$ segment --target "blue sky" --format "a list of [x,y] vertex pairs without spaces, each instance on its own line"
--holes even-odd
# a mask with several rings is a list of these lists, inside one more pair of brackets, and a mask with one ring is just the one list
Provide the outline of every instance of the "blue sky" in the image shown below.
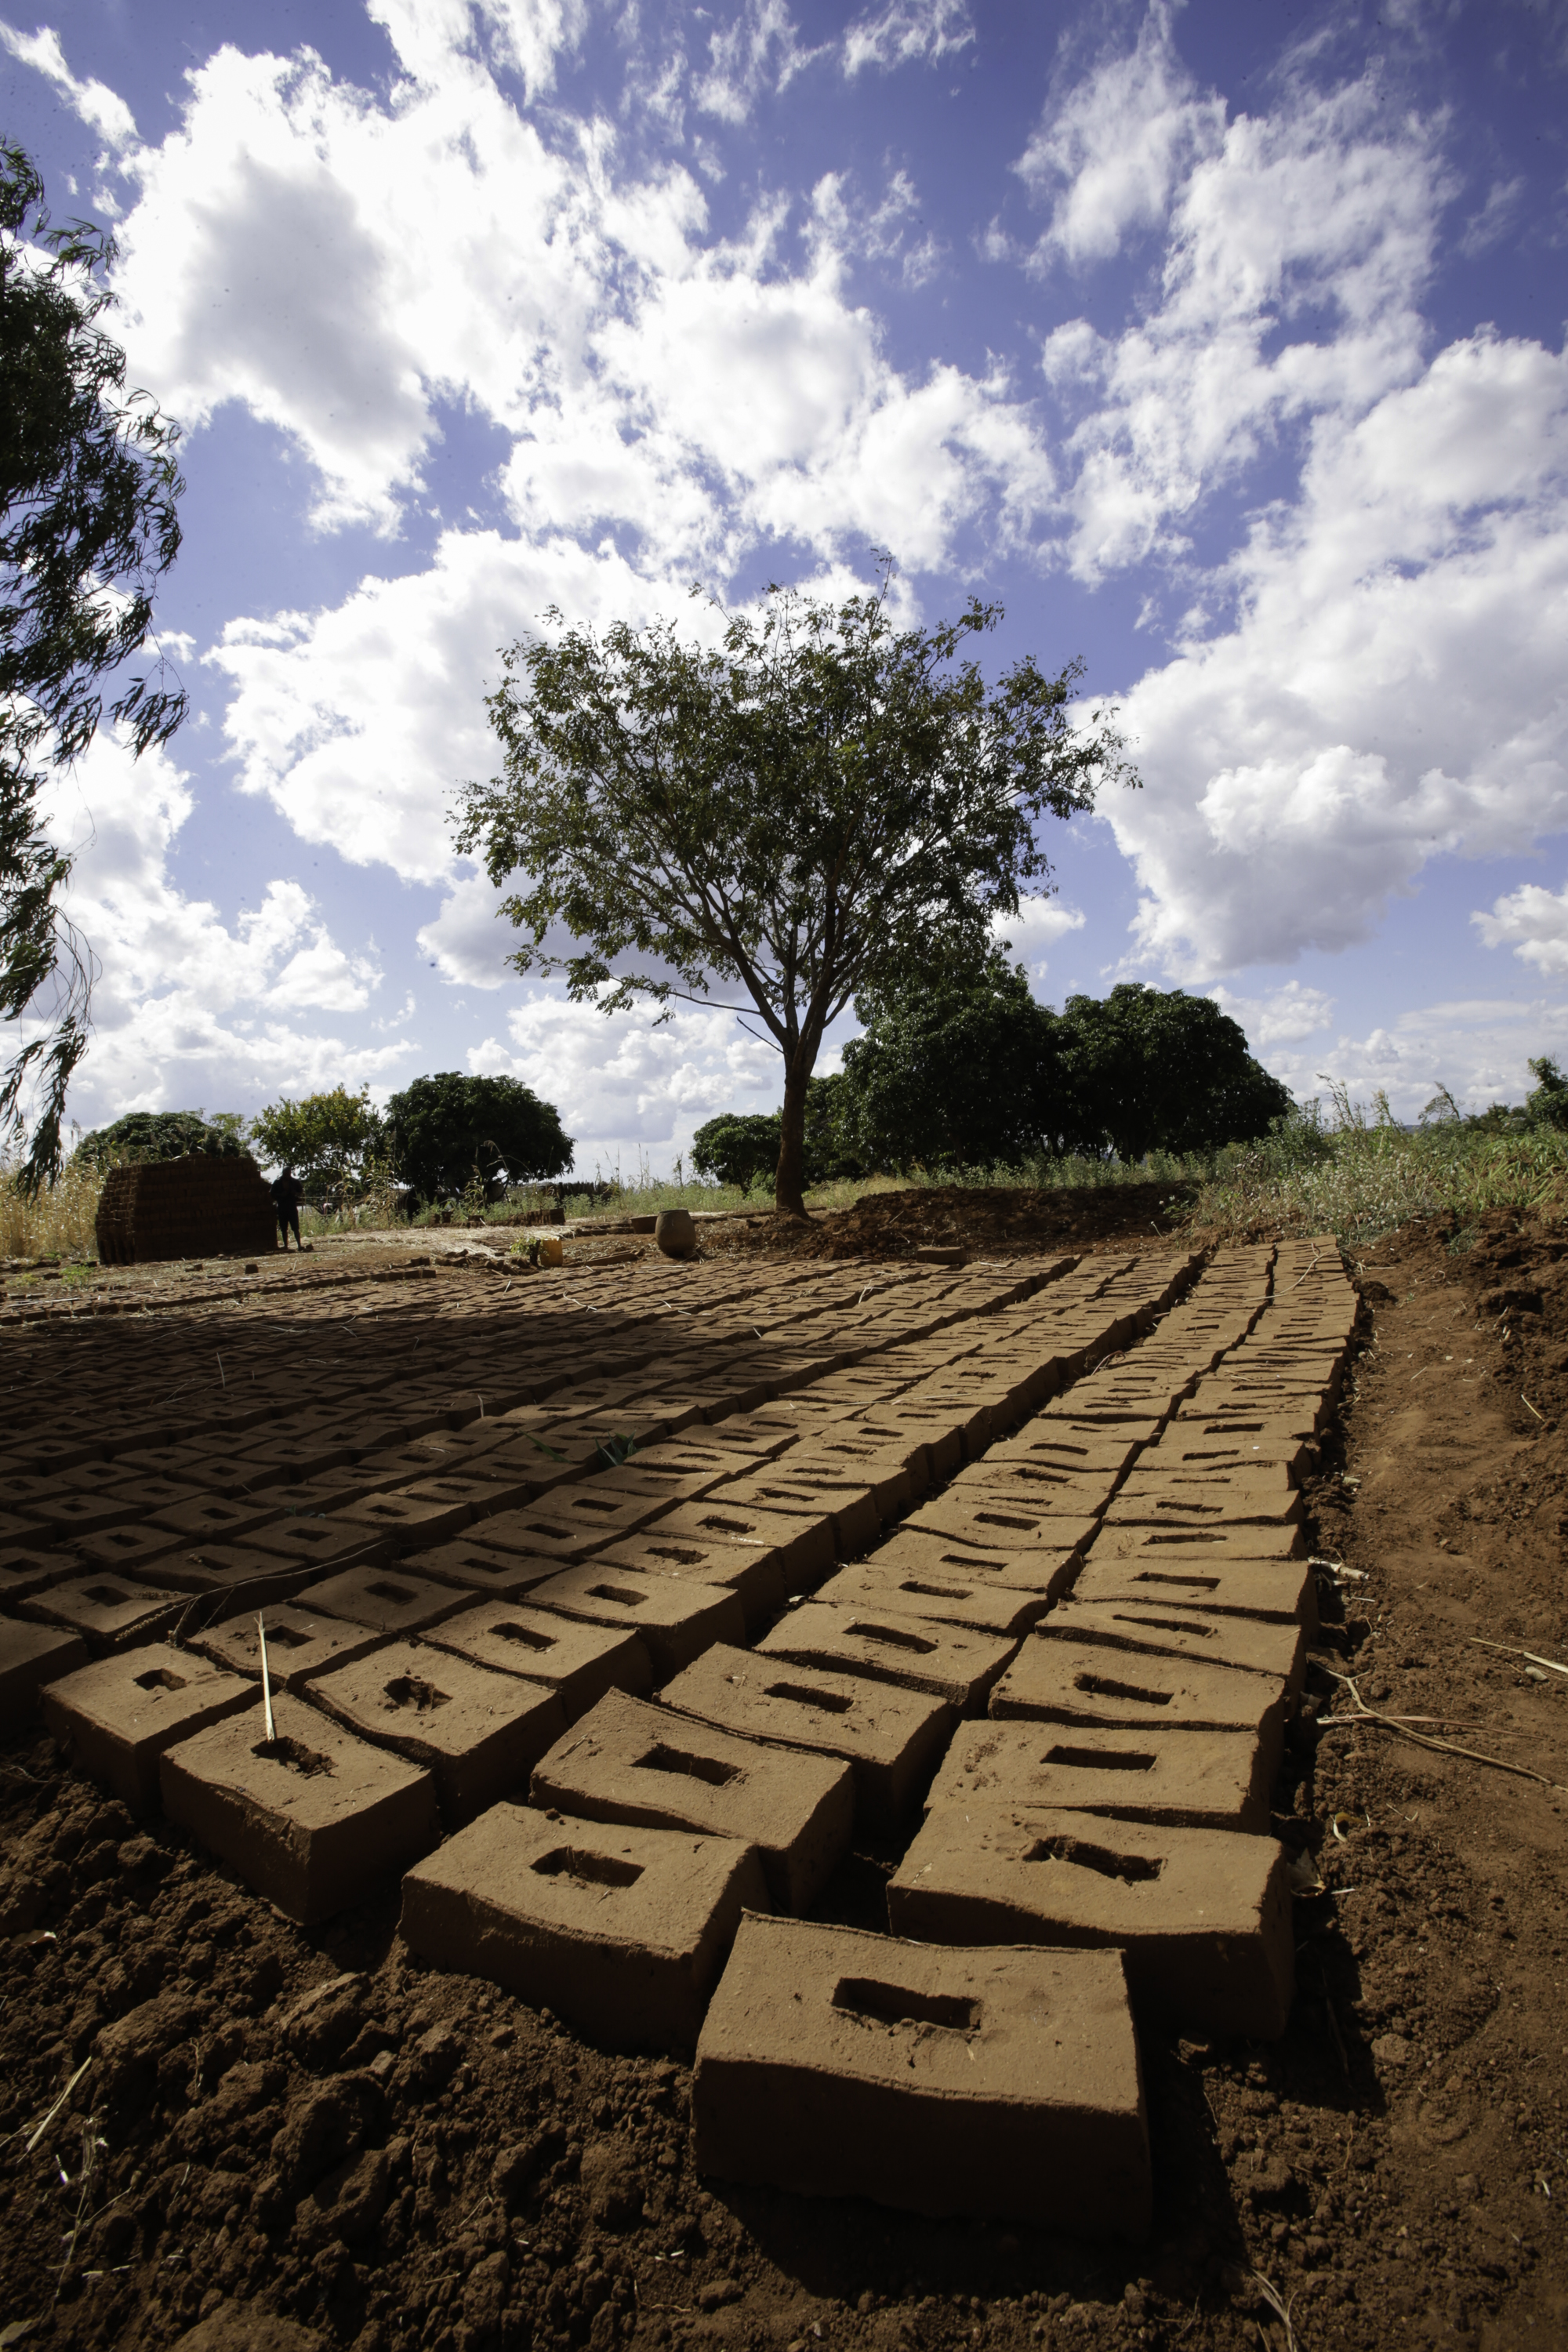
[[86,2],[0,20],[0,121],[39,161],[54,208],[116,222],[119,319],[134,377],[186,425],[184,547],[159,610],[195,713],[166,754],[137,763],[101,737],[59,793],[56,824],[80,849],[72,908],[102,961],[96,1040],[72,1099],[84,1125],[142,1106],[241,1108],[341,1079],[384,1094],[427,1069],[513,1070],[561,1108],[580,1169],[669,1163],[717,1108],[776,1102],[775,1057],[721,1012],[610,1020],[507,972],[493,891],[449,850],[453,786],[493,768],[481,703],[498,656],[552,603],[587,621],[688,614],[690,581],[742,602],[772,578],[842,589],[891,551],[906,609],[931,620],[977,593],[1006,606],[993,657],[1087,658],[1090,693],[1118,696],[1145,784],[1050,839],[1059,890],[1010,929],[1045,1000],[1131,978],[1214,992],[1298,1094],[1327,1074],[1414,1114],[1441,1082],[1468,1103],[1523,1091],[1529,1055],[1568,1051],[1568,8],[1559,0],[1187,0],[1186,6],[871,0],[861,9],[783,1],[391,0],[197,8]]

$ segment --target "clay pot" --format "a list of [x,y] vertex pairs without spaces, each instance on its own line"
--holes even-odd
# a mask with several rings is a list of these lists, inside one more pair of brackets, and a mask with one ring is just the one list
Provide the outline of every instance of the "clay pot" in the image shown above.
[[679,1209],[659,1213],[654,1229],[656,1245],[663,1255],[674,1258],[689,1258],[696,1255],[697,1237],[694,1221],[689,1212]]

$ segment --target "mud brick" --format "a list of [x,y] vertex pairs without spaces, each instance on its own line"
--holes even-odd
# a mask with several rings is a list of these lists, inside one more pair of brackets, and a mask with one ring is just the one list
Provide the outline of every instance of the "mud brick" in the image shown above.
[[90,1653],[81,1634],[65,1628],[0,1616],[0,1726],[7,1737],[36,1721],[39,1688],[87,1664]]
[[511,1468],[489,1454],[480,1454],[474,1463],[439,1468],[398,1492],[405,1496],[466,1507],[473,1522],[527,1504],[540,1491],[537,1478]]
[[1228,1728],[1248,1730],[1259,1738],[1270,1775],[1278,1769],[1292,1698],[1283,1675],[1272,1687],[1260,1675],[1237,1674],[1222,1664],[1207,1665],[1171,1657],[1114,1655],[1100,1643],[1060,1639],[1027,1641],[990,1695],[989,1712],[994,1719],[1020,1718],[1112,1729]]
[[749,1461],[759,1463],[776,1458],[799,1440],[798,1422],[792,1416],[782,1415],[780,1407],[765,1407],[754,1414],[733,1416],[715,1424],[705,1424],[638,1453],[637,1460],[647,1451],[657,1456],[675,1460],[704,1458],[724,1465],[725,1475],[735,1475]]
[[1289,1484],[1298,1486],[1303,1476],[1315,1473],[1320,1451],[1314,1443],[1289,1433],[1212,1437],[1190,1435],[1190,1423],[1174,1423],[1156,1448],[1142,1460],[1151,1469],[1160,1464],[1181,1475],[1199,1475],[1213,1472],[1231,1475],[1255,1469],[1283,1473]]
[[701,2032],[692,2085],[693,2157],[701,2174],[810,2195],[864,2198],[942,2219],[964,2214],[1018,2221],[1082,2236],[1139,2238],[1147,2232],[1152,2205],[1149,2143],[1136,2041],[1121,1958],[1112,1952],[923,1947],[844,1927],[747,1916]]
[[663,1499],[645,1495],[597,1496],[598,1479],[552,1488],[549,1495],[525,1507],[496,1515],[484,1522],[484,1541],[489,1546],[552,1559],[562,1567],[592,1557],[622,1537],[658,1519],[668,1507]]
[[80,1666],[39,1692],[39,1709],[48,1729],[72,1750],[74,1763],[137,1813],[155,1810],[159,1800],[159,1760],[164,1749],[249,1705],[255,1691],[250,1682],[165,1644],[156,1643]]
[[910,1460],[917,1462],[921,1449],[883,1443],[877,1436],[838,1433],[819,1435],[803,1442],[779,1467],[794,1477],[826,1475],[830,1481],[869,1490],[879,1518],[892,1518],[907,1509],[929,1483],[929,1467],[916,1475]]
[[849,1845],[855,1810],[854,1777],[848,1765],[833,1759],[768,1746],[689,1720],[629,1696],[616,1693],[604,1698],[534,1769],[530,1790],[531,1803],[582,1819],[727,1836],[755,1848],[763,1864],[773,1907],[799,1912],[811,1905]]
[[874,1424],[879,1435],[887,1432],[886,1443],[923,1449],[929,1466],[929,1483],[936,1483],[952,1475],[964,1459],[964,1431],[955,1415],[919,1401],[919,1391],[912,1391],[865,1415],[866,1425]]
[[730,1590],[741,1598],[748,1630],[764,1625],[785,1602],[786,1590],[782,1562],[775,1548],[712,1541],[695,1542],[685,1537],[666,1535],[663,1520],[641,1533],[610,1548],[597,1558],[606,1568],[626,1568],[638,1575],[661,1577]]
[[458,1827],[504,1796],[523,1792],[532,1766],[564,1733],[567,1722],[557,1696],[545,1686],[491,1670],[463,1655],[408,1640],[395,1640],[358,1658],[318,1672],[303,1686],[303,1696],[348,1730],[429,1770],[435,1781],[444,1827]]
[[389,1750],[356,1738],[288,1692],[273,1696],[274,1737],[268,1739],[258,1690],[250,1706],[165,1751],[160,1765],[161,1793],[165,1812],[289,1918],[308,1927],[369,1898],[435,1844],[438,1834],[436,1790],[431,1776]]
[[1149,1561],[1197,1551],[1216,1559],[1228,1559],[1237,1562],[1274,1562],[1283,1565],[1306,1557],[1304,1531],[1294,1523],[1278,1527],[1257,1524],[1244,1524],[1208,1531],[1202,1528],[1152,1527],[1110,1523],[1110,1514],[1094,1547],[1096,1559],[1110,1559],[1127,1563]]
[[564,1616],[637,1633],[647,1650],[657,1684],[679,1673],[716,1642],[742,1642],[746,1633],[745,1613],[740,1591],[676,1577],[646,1575],[619,1564],[595,1560],[567,1569],[533,1590],[531,1605]]
[[817,1599],[793,1607],[755,1648],[757,1656],[776,1658],[796,1665],[887,1682],[944,1700],[963,1715],[983,1714],[993,1685],[1017,1652],[1018,1641],[927,1621],[914,1623],[904,1612],[836,1606]]
[[1304,1682],[1307,1651],[1306,1630],[1298,1622],[1286,1623],[1161,1608],[1158,1603],[1083,1603],[1076,1592],[1066,1597],[1034,1631],[1040,1640],[1091,1641],[1110,1653],[1134,1656],[1146,1654],[1282,1680],[1292,1699],[1299,1697]]
[[73,1538],[72,1547],[82,1568],[96,1565],[114,1572],[135,1576],[179,1547],[183,1539],[153,1523],[141,1523],[100,1529]]
[[1277,1411],[1266,1406],[1229,1403],[1220,1408],[1210,1393],[1211,1383],[1205,1383],[1194,1399],[1185,1405],[1172,1424],[1171,1436],[1222,1438],[1237,1442],[1265,1437],[1281,1443],[1289,1438],[1300,1444],[1314,1442],[1319,1432],[1315,1412]]
[[646,1647],[637,1635],[538,1609],[492,1600],[467,1609],[431,1630],[426,1637],[433,1648],[450,1649],[484,1665],[552,1690],[560,1699],[566,1723],[576,1723],[611,1689],[643,1696],[652,1688],[652,1665]]
[[354,1445],[347,1434],[317,1433],[302,1427],[296,1431],[269,1436],[242,1447],[243,1458],[257,1486],[276,1483],[298,1483],[351,1464],[354,1457]]
[[69,1552],[55,1552],[25,1545],[6,1544],[0,1547],[0,1607],[8,1601],[16,1601],[80,1573],[80,1562]]
[[624,1488],[667,1496],[673,1502],[699,1499],[743,1472],[748,1465],[734,1450],[683,1438],[658,1442],[647,1447],[640,1445],[626,1464],[605,1474],[605,1482],[612,1492]]
[[28,1532],[43,1529],[51,1542],[67,1542],[97,1530],[125,1525],[138,1516],[138,1507],[128,1487],[105,1486],[90,1494],[64,1492],[51,1497],[39,1497],[28,1506],[26,1518],[5,1514],[5,1524],[0,1527],[0,1540],[12,1541],[25,1539]]
[[1106,1529],[1142,1527],[1170,1530],[1212,1532],[1228,1541],[1236,1530],[1293,1527],[1302,1517],[1302,1497],[1282,1478],[1276,1484],[1229,1482],[1221,1475],[1176,1481],[1169,1472],[1126,1485],[1105,1513]]
[[926,1806],[972,1807],[976,1801],[1005,1804],[1024,1811],[1062,1807],[1131,1820],[1232,1831],[1266,1831],[1272,1779],[1258,1738],[1246,1731],[1114,1732],[1047,1724],[991,1722],[962,1725],[931,1788]]
[[291,1563],[253,1546],[205,1545],[160,1555],[147,1573],[162,1584],[184,1593],[223,1593],[242,1601],[254,1591],[264,1596],[287,1597],[310,1581],[318,1572],[314,1564]]
[[908,1619],[1004,1637],[1019,1637],[1053,1607],[1050,1592],[944,1567],[907,1565],[901,1570],[887,1565],[883,1552],[845,1568],[821,1588],[816,1599],[839,1612],[858,1612],[904,1616]]
[[171,1533],[183,1546],[207,1540],[237,1542],[274,1514],[271,1504],[256,1499],[240,1500],[205,1493],[158,1510],[152,1524]]
[[[905,1427],[887,1421],[879,1409],[870,1409],[855,1423],[801,1441],[807,1453],[821,1449],[861,1462],[885,1516],[894,1516],[927,1491],[933,1476],[929,1445]],[[908,1499],[904,1499],[897,1477],[900,1470],[908,1482]]]
[[418,1633],[455,1614],[468,1604],[466,1590],[389,1568],[373,1564],[352,1567],[302,1590],[300,1603],[309,1612],[348,1620],[388,1635],[404,1636]]
[[732,1840],[682,1832],[566,1822],[522,1806],[501,1803],[449,1841],[404,1877],[400,1931],[408,1947],[437,1967],[493,1980],[535,2009],[547,2007],[595,2043],[616,2050],[690,2051],[744,1909],[766,1909],[766,1883],[755,1851]]
[[1050,1460],[1097,1467],[1110,1464],[1119,1472],[1128,1468],[1142,1449],[1157,1442],[1165,1424],[1154,1418],[1111,1423],[1075,1420],[1068,1410],[1070,1397],[1060,1400],[995,1451],[996,1458]]
[[1300,1623],[1311,1641],[1319,1630],[1315,1571],[1304,1561],[1258,1562],[1239,1559],[1206,1548],[1173,1545],[1124,1559],[1100,1558],[1097,1547],[1072,1590],[1086,1602],[1141,1602],[1177,1612],[1196,1609],[1208,1616],[1236,1615]]
[[1103,1513],[1116,1483],[1116,1474],[1109,1469],[1084,1470],[1035,1460],[1003,1460],[994,1452],[961,1472],[946,1489],[946,1500],[968,1507],[983,1501],[1004,1509],[1019,1507],[1027,1514],[1091,1519]]
[[750,1551],[761,1548],[773,1554],[787,1592],[810,1590],[833,1570],[837,1557],[833,1522],[826,1513],[815,1518],[731,1503],[730,1490],[702,1502],[682,1506],[661,1517],[655,1531],[658,1541],[736,1546]]
[[64,1626],[84,1636],[94,1654],[103,1654],[144,1637],[157,1620],[185,1599],[179,1591],[142,1585],[105,1570],[73,1577],[32,1595],[19,1604],[24,1614],[36,1621]]
[[900,1534],[931,1536],[951,1543],[977,1546],[1019,1556],[1038,1550],[1054,1554],[1080,1550],[1094,1536],[1098,1523],[1092,1516],[1075,1517],[1016,1501],[1011,1496],[996,1497],[993,1489],[963,1487],[954,1484],[942,1499],[924,1503],[901,1524]]
[[1197,2036],[1277,2039],[1285,2030],[1294,1991],[1294,1930],[1285,1850],[1271,1838],[1103,1819],[1100,1814],[973,1805],[931,1811],[888,1888],[889,1932],[919,1943],[1118,1948],[1122,1954],[1131,2003],[1138,2019]]
[[815,1520],[825,1517],[832,1528],[836,1558],[852,1557],[869,1549],[881,1536],[882,1516],[871,1489],[862,1484],[851,1484],[825,1468],[818,1456],[816,1466],[796,1467],[794,1456],[763,1472],[731,1482],[716,1500],[721,1508],[756,1509]]
[[941,1755],[957,1717],[954,1707],[925,1694],[836,1673],[801,1668],[719,1643],[660,1690],[664,1706],[744,1737],[844,1759],[854,1770],[858,1817],[868,1826],[891,1826],[903,1816]]
[[295,1565],[315,1565],[319,1570],[345,1569],[358,1563],[372,1563],[390,1557],[397,1547],[385,1532],[340,1517],[304,1515],[271,1520],[251,1531],[246,1548],[267,1551]]
[[272,1688],[298,1692],[312,1674],[347,1663],[383,1644],[388,1638],[374,1629],[321,1615],[286,1601],[268,1603],[259,1611],[234,1616],[195,1636],[190,1647],[216,1665],[259,1684],[261,1666],[258,1613],[265,1622],[268,1679]]
[[353,1529],[386,1540],[397,1550],[432,1547],[458,1534],[473,1520],[472,1502],[467,1496],[434,1492],[435,1483],[427,1481],[346,1500],[334,1507],[335,1522],[342,1530]]
[[1058,1549],[1039,1545],[1016,1551],[1008,1545],[944,1538],[906,1522],[863,1564],[889,1573],[934,1575],[985,1585],[1004,1586],[1054,1597],[1069,1587],[1077,1574],[1082,1555],[1080,1547],[1065,1543]]
[[405,1555],[398,1564],[398,1572],[431,1579],[463,1589],[470,1597],[483,1593],[507,1601],[518,1601],[542,1582],[559,1572],[559,1561],[511,1552],[461,1538],[437,1548]]

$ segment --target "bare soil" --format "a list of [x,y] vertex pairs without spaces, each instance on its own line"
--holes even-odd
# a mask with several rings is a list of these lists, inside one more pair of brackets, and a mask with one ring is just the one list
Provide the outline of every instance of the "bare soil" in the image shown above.
[[[1563,1788],[1568,1781],[1568,1678],[1516,1654],[1568,1659],[1562,1541],[1568,1482],[1568,1242],[1501,1217],[1469,1234],[1426,1223],[1387,1238],[1358,1267],[1371,1317],[1312,1494],[1314,1549],[1346,1570],[1276,1804],[1277,1827],[1326,1883],[1298,1901],[1300,1990],[1288,2034],[1270,2047],[1143,2037],[1157,2184],[1152,2236],[1125,2250],[1004,2227],[934,2224],[869,2206],[728,2190],[692,2173],[683,2065],[606,2057],[488,1985],[422,1969],[398,1943],[391,1898],[301,1932],[159,1822],[142,1827],[37,1738],[0,1749],[0,2345],[162,2349],[205,2315],[239,2312],[231,2345],[251,2345],[266,2312],[355,2352],[636,2346],[932,2352],[961,2346],[1436,2347],[1501,2352],[1568,2345],[1568,2044]],[[867,1202],[858,1245],[868,1255],[941,1239],[943,1213],[980,1242],[981,1195]],[[1009,1195],[986,1232],[1022,1246],[1096,1245],[1135,1188],[1109,1189],[1025,1219]],[[867,1847],[836,1876],[816,1915],[871,1924],[897,1851]],[[1453,1742],[1542,1780],[1470,1761],[1416,1739]],[[1381,1722],[1352,1727],[1349,1676]],[[52,2121],[37,2127],[87,2057],[93,2063]],[[36,1323],[25,1334],[34,1366],[55,1340]]]

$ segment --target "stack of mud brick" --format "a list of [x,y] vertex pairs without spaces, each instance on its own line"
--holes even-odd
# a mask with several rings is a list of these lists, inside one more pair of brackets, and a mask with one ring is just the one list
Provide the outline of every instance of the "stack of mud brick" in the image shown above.
[[117,1167],[110,1171],[100,1193],[96,1220],[98,1258],[106,1265],[221,1255],[243,1257],[273,1251],[277,1222],[269,1192],[255,1162],[247,1157],[191,1155],[169,1161]]
[[[1200,2032],[1277,2034],[1292,1994],[1289,1899],[1268,1801],[1315,1618],[1295,1483],[1334,1399],[1356,1306],[1331,1244],[1194,1258],[1106,1258],[897,1276],[782,1267],[578,1289],[572,1308],[489,1319],[482,1365],[434,1313],[409,1318],[373,1359],[324,1363],[285,1418],[259,1356],[247,1397],[158,1432],[160,1444],[57,1457],[4,1534],[0,1695],[30,1704],[128,1803],[163,1807],[292,1916],[313,1921],[403,1876],[402,1933],[428,1961],[488,1976],[612,2047],[696,2049],[697,2160],[724,2177],[1135,2235],[1147,2224],[1151,2175],[1134,2022],[1144,2016]],[[816,1924],[807,1916],[853,1843],[889,1864],[887,1936]]]

